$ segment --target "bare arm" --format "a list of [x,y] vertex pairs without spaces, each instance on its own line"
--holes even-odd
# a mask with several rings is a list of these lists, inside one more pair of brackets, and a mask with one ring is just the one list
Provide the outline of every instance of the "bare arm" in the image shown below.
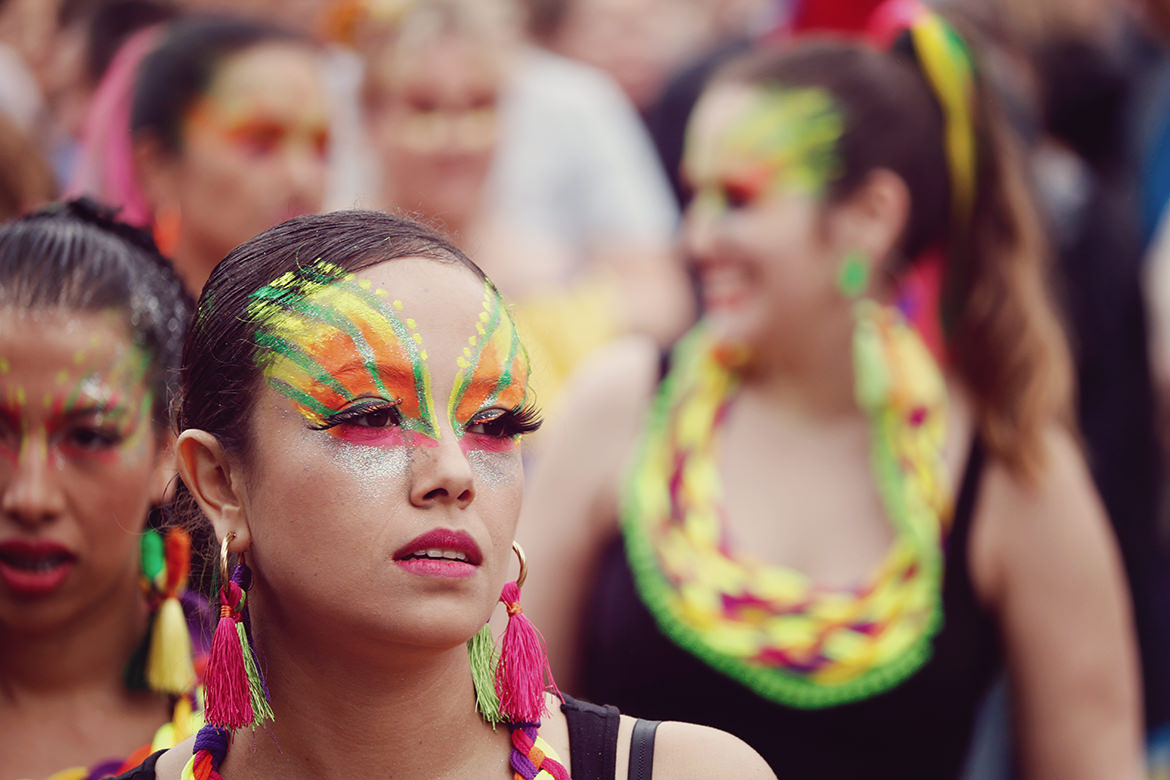
[[[680,722],[664,722],[658,728],[654,748],[654,780],[714,780],[728,778],[739,780],[775,780],[776,776],[761,756],[751,747],[735,736],[713,728]],[[628,736],[623,750],[619,741],[619,758],[616,777],[624,777],[623,764],[628,765]]]
[[656,382],[657,350],[648,340],[628,338],[587,363],[571,384],[572,390],[547,433],[524,502],[518,536],[530,559],[530,576],[524,592],[524,609],[545,637],[555,677],[560,685],[570,693],[578,689],[579,626],[596,560],[606,540],[616,531],[618,481],[632,451]]
[[1056,433],[1050,437],[1048,470],[1033,487],[1022,484],[998,466],[989,471],[981,498],[973,550],[976,588],[998,615],[1007,656],[1024,778],[1075,780],[1136,780],[1142,776],[1138,666],[1129,603],[1116,545],[1080,454],[1068,436]]

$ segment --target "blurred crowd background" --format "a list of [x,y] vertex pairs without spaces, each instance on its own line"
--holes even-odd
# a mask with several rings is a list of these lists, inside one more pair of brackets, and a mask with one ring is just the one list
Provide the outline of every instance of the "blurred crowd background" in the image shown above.
[[[229,248],[289,216],[358,206],[419,215],[449,233],[491,276],[511,302],[531,353],[540,401],[553,421],[563,384],[584,359],[623,334],[644,334],[665,348],[695,320],[697,304],[677,229],[689,194],[679,175],[685,126],[705,78],[735,54],[821,32],[856,34],[877,3],[868,0],[5,0],[0,3],[0,217],[9,218],[66,195],[88,194],[120,208],[122,218],[151,230],[194,295]],[[1009,108],[1053,249],[1054,281],[1075,356],[1079,420],[1090,465],[1116,534],[1129,579],[1141,649],[1146,723],[1153,745],[1170,716],[1170,572],[1165,565],[1168,529],[1164,451],[1170,441],[1170,19],[1166,0],[961,0],[945,6],[980,34],[985,76]],[[992,700],[982,743],[992,755],[1003,719]]]

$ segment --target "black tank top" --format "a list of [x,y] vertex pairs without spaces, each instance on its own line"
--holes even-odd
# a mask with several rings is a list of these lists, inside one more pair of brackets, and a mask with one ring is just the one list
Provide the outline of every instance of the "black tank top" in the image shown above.
[[993,618],[977,604],[969,571],[969,540],[984,457],[983,447],[976,437],[968,457],[945,550],[942,604],[944,625],[933,640],[930,660],[897,687],[870,698],[820,710],[792,709],[766,699],[677,646],[658,629],[657,623],[637,594],[620,534],[606,547],[599,564],[594,591],[585,616],[584,699],[603,701],[645,718],[696,722],[729,731],[756,748],[779,777],[831,779],[869,777],[934,780],[957,777],[963,764],[977,710],[1000,664],[999,641]]
[[[570,746],[570,777],[574,780],[615,780],[615,773],[620,713],[614,706],[599,706],[565,696],[561,708],[567,722]],[[658,722],[639,719],[635,723],[630,745],[628,780],[650,780],[652,773],[654,737]],[[156,780],[156,763],[166,750],[160,750],[150,756],[138,767],[118,776],[115,780]]]

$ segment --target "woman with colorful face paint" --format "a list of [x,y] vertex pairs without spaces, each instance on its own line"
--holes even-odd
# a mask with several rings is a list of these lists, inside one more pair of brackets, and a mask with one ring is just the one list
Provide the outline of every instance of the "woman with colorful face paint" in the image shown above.
[[197,294],[214,265],[236,244],[291,216],[319,211],[324,195],[329,134],[327,99],[317,49],[309,40],[263,23],[222,18],[197,18],[174,23],[139,67],[130,120],[137,180],[152,211],[154,232],[162,250],[173,258],[188,289]]
[[[298,218],[276,226],[233,250],[214,270],[203,292],[184,353],[178,414],[179,508],[214,528],[221,610],[206,669],[206,725],[192,741],[154,757],[126,778],[429,777],[624,778],[631,743],[635,762],[653,758],[653,777],[773,777],[762,760],[740,741],[714,730],[671,722],[654,730],[610,711],[548,694],[540,639],[519,605],[527,564],[513,541],[522,493],[520,438],[540,425],[528,385],[528,357],[495,286],[455,247],[417,223],[379,213],[354,211]],[[488,622],[498,600],[507,623],[497,651]]]
[[195,675],[187,615],[197,627],[201,599],[184,593],[187,568],[185,536],[171,533],[164,546],[153,530],[144,532],[151,507],[160,504],[174,471],[167,413],[191,305],[176,274],[143,232],[115,222],[90,203],[74,201],[0,226],[0,735],[0,778],[99,778],[134,765],[152,751],[185,738],[200,725],[191,716]]
[[1009,672],[1023,777],[1137,778],[1140,774],[1139,702],[1133,632],[1116,550],[1071,429],[1069,357],[1044,284],[1039,226],[1014,152],[962,37],[938,17],[918,10],[891,31],[891,51],[859,43],[811,42],[751,56],[726,70],[708,86],[690,123],[684,170],[695,193],[684,236],[697,268],[706,315],[661,364],[653,349],[632,346],[601,363],[578,385],[561,430],[551,432],[526,507],[529,550],[558,561],[556,572],[535,572],[530,609],[543,626],[565,687],[653,716],[695,720],[734,732],[758,749],[782,777],[958,777],[979,703],[1001,663]]

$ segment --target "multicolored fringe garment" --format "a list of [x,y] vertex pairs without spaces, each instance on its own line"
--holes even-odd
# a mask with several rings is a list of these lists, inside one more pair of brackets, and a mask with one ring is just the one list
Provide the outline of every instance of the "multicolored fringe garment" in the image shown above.
[[920,340],[896,310],[861,302],[854,345],[858,403],[871,419],[873,465],[882,500],[897,535],[885,560],[863,586],[848,591],[820,588],[799,572],[765,563],[736,548],[723,514],[715,452],[719,429],[736,394],[737,377],[721,363],[719,351],[701,325],[680,342],[652,410],[652,419],[623,497],[622,526],[636,587],[660,628],[674,643],[766,698],[793,707],[820,708],[868,698],[905,680],[931,657],[931,640],[941,626],[942,547],[952,508],[941,454],[946,391],[938,368]]

